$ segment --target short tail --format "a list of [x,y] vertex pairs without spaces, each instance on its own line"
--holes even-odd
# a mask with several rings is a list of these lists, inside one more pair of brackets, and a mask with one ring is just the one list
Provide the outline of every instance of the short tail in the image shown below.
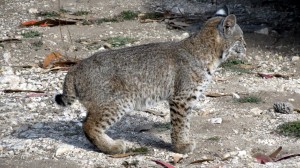
[[61,94],[57,94],[55,97],[55,101],[58,105],[62,106],[66,106],[66,104],[63,100],[63,95]]
[[57,94],[55,97],[55,101],[58,105],[62,106],[66,106],[70,105],[75,101],[76,97],[74,82],[74,77],[71,72],[69,72],[66,77],[64,83],[63,90],[63,94]]

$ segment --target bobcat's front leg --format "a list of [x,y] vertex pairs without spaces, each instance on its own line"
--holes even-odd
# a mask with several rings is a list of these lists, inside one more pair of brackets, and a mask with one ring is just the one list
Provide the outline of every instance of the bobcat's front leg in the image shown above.
[[172,144],[175,152],[182,153],[188,153],[193,151],[195,147],[195,143],[194,142],[190,140],[190,124],[191,106],[189,102],[188,104],[188,100],[196,98],[194,97],[188,98],[184,98],[177,96],[176,96],[169,102],[171,115],[171,123],[172,127],[171,130],[171,134]]

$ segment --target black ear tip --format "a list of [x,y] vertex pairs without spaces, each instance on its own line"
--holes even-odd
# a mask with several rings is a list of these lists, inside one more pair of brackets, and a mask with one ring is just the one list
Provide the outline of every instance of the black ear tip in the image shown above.
[[58,105],[65,106],[66,106],[62,99],[63,94],[62,96],[62,94],[57,94],[55,97],[55,101]]
[[227,5],[224,5],[223,7],[218,10],[217,11],[215,14],[215,16],[228,16],[230,14],[229,9]]

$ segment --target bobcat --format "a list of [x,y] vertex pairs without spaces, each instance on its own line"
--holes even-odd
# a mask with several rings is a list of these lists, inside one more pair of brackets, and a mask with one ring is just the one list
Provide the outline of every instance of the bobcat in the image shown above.
[[236,17],[225,9],[221,9],[210,19],[204,24],[201,30],[190,37],[179,42],[175,42],[155,43],[96,53],[90,57],[81,61],[75,66],[70,69],[65,79],[63,89],[63,94],[56,95],[55,100],[58,104],[63,106],[70,105],[77,98],[86,108],[88,112],[86,118],[83,123],[83,129],[87,138],[103,152],[109,154],[123,153],[126,149],[125,143],[120,140],[112,140],[105,132],[111,125],[118,121],[128,112],[135,110],[145,110],[145,106],[161,100],[166,100],[169,102],[171,123],[171,138],[174,152],[185,153],[192,152],[195,146],[193,141],[189,137],[191,110],[203,93],[205,89],[212,80],[212,76],[219,65],[226,60],[229,56],[233,55],[243,57],[246,53],[246,46],[241,28],[236,23]]

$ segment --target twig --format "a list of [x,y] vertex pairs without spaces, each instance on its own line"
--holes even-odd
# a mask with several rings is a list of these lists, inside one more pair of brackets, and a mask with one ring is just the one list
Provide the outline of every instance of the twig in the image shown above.
[[12,38],[8,39],[2,39],[1,38],[0,43],[5,42],[21,42],[21,40],[16,38]]
[[45,73],[51,72],[52,71],[63,70],[68,71],[69,67],[55,67],[50,69],[49,69],[44,72]]
[[44,91],[32,90],[28,90],[14,89],[4,89],[3,92],[6,93],[11,93],[26,92],[41,93],[46,93]]
[[[210,92],[212,93],[207,93],[206,95],[207,97],[211,97],[215,98],[218,97],[231,96],[234,94],[230,93],[218,93]],[[248,93],[237,93],[240,95],[248,95]]]

